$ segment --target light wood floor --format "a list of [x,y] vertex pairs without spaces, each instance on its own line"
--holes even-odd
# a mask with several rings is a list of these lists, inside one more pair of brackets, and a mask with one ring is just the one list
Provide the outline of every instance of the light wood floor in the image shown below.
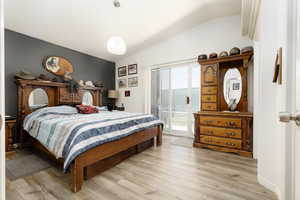
[[201,149],[196,149],[191,147],[191,140],[176,138],[169,136],[165,136],[162,147],[149,149],[137,155],[130,158],[113,168],[84,183],[82,190],[75,194],[70,191],[69,186],[69,175],[65,175],[57,169],[51,168],[40,172],[28,177],[16,180],[12,182],[7,179],[7,200],[32,200],[39,199],[68,200],[72,199],[77,200],[147,200],[151,199],[156,200],[265,200],[277,199],[274,194],[258,184],[256,177],[256,161],[252,159]]

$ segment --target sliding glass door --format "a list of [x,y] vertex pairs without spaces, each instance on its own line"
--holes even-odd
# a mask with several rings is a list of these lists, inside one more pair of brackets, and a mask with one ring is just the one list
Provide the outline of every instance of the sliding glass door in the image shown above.
[[152,70],[152,113],[159,117],[165,123],[164,132],[170,134],[180,136],[193,137],[193,112],[199,111],[200,107],[199,91],[200,83],[200,68],[199,64],[195,63],[190,63],[186,64],[183,64]]

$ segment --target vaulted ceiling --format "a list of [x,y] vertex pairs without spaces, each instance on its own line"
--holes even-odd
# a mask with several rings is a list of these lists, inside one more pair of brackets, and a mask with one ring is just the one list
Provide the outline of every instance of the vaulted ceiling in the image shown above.
[[137,51],[177,33],[209,20],[220,17],[240,14],[241,10],[241,0],[120,0],[121,8],[114,8],[112,0],[5,0],[5,28],[59,45],[114,62],[122,57],[113,55],[107,52],[106,47],[107,40],[112,36],[121,36],[127,44],[128,50],[127,55]]

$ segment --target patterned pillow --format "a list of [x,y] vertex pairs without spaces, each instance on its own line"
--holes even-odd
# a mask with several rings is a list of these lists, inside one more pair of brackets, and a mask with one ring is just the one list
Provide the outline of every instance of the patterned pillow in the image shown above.
[[98,113],[99,111],[96,107],[87,105],[83,105],[81,104],[82,105],[77,105],[76,107],[79,113],[83,114],[87,114]]

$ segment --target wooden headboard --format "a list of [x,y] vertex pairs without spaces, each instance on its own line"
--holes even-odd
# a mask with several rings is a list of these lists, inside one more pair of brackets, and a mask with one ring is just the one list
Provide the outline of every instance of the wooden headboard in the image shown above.
[[89,91],[93,97],[93,105],[98,106],[102,106],[103,100],[103,92],[107,89],[95,87],[81,87],[77,93],[70,93],[69,91],[68,84],[64,83],[55,82],[51,82],[32,80],[26,80],[18,79],[16,80],[18,95],[18,112],[17,116],[18,122],[18,127],[19,131],[22,131],[22,124],[25,117],[32,112],[33,112],[29,105],[29,98],[32,91],[38,88],[43,89],[47,93],[48,97],[48,106],[66,105],[70,105],[81,104],[84,91]]

